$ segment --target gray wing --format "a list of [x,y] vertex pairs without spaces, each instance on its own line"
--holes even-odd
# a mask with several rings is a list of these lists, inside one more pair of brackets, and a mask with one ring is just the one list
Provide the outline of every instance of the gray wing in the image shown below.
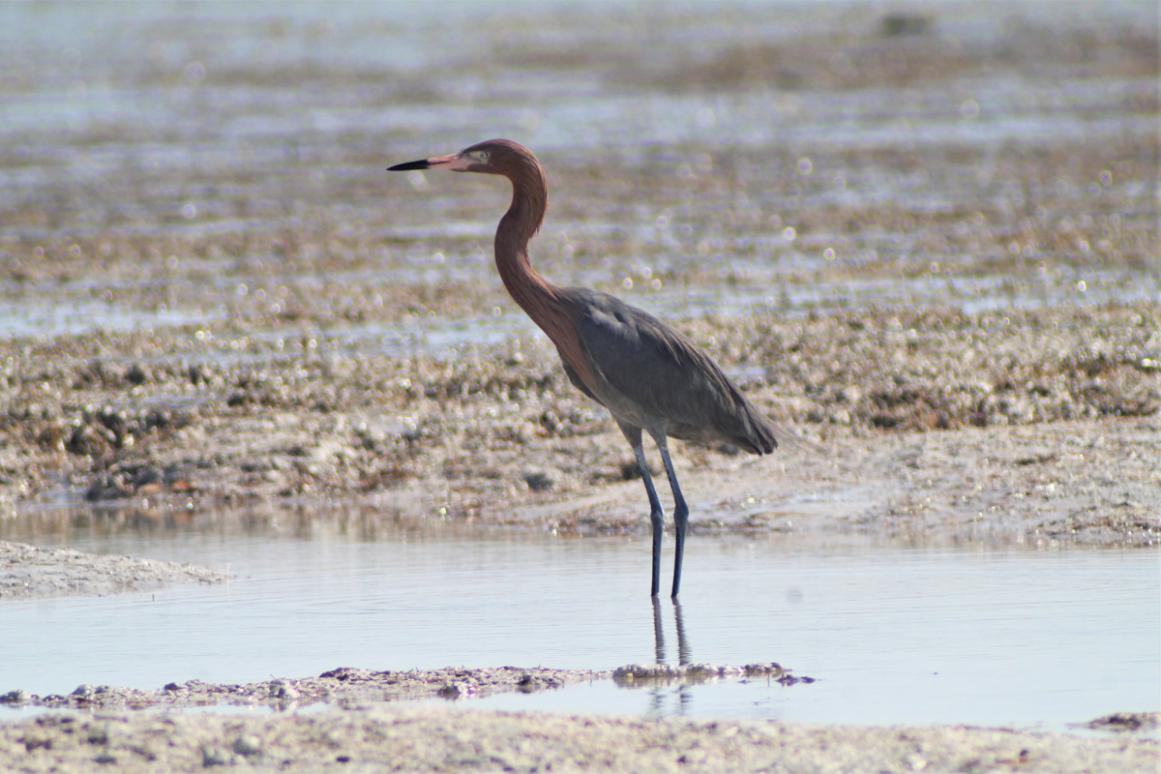
[[581,289],[568,288],[566,292],[572,318],[589,359],[595,370],[622,399],[631,402],[640,412],[663,420],[671,436],[695,441],[724,440],[756,453],[768,453],[777,446],[770,423],[744,397],[711,358],[686,338],[651,315],[607,294]]

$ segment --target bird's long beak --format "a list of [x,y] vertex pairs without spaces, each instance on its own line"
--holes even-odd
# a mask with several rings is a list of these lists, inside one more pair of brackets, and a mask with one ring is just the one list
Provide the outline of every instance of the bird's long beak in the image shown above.
[[388,168],[388,171],[398,171],[432,169],[446,169],[454,171],[465,171],[469,165],[469,160],[460,153],[428,158],[394,165]]

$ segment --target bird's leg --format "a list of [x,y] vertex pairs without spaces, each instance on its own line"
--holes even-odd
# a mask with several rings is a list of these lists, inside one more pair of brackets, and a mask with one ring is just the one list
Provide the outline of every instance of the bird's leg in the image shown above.
[[675,526],[675,557],[673,582],[671,596],[674,600],[678,597],[681,576],[686,529],[688,520],[688,508],[682,494],[668,450],[665,436],[655,437],[663,461],[675,502],[674,516]]
[[620,426],[623,433],[632,446],[638,468],[642,478],[650,504],[650,516],[652,531],[652,568],[651,597],[657,597],[659,590],[661,543],[664,528],[662,507],[652,480],[644,454],[641,429],[621,424]]
[[651,509],[650,516],[652,531],[652,567],[651,596],[656,597],[659,592],[659,587],[662,537],[664,530],[663,510],[655,488],[646,462],[642,445],[639,438],[634,450],[638,466],[645,486]]

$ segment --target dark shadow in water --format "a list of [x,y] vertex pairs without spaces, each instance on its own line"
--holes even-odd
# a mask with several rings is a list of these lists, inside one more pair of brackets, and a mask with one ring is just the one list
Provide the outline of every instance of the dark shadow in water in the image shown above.
[[679,665],[684,666],[688,666],[691,661],[691,652],[686,634],[682,610],[680,602],[674,601],[674,607],[675,623],[678,641],[678,647]]
[[185,535],[232,540],[236,538],[295,538],[306,540],[341,538],[355,542],[392,541],[404,536],[409,543],[429,536],[433,540],[503,540],[507,542],[527,542],[525,537],[495,528],[463,525],[455,521],[433,521],[426,514],[397,509],[382,504],[365,505],[338,499],[333,506],[261,503],[241,508],[184,508],[164,499],[158,506],[141,506],[141,498],[85,503],[72,493],[61,493],[61,503],[27,507],[19,519],[0,519],[0,539],[46,546],[89,540],[96,542],[119,538],[149,541]]
[[[659,684],[650,689],[650,714],[655,716],[674,715],[687,715],[692,698],[689,686],[683,682],[679,682],[675,688]],[[660,666],[668,666],[665,648],[662,602],[658,597],[652,597],[652,613],[655,644],[655,663]],[[685,623],[680,603],[674,600],[673,605],[678,647],[678,666],[688,666],[691,661],[691,651],[687,637]],[[673,712],[666,712],[665,707],[667,695],[676,695],[677,706]]]
[[664,664],[666,660],[661,605],[659,598],[655,596],[651,598],[652,606],[655,644],[655,663],[660,664]]
[[[655,597],[652,600],[653,623],[655,643],[655,663],[659,665],[667,665],[667,659],[665,649],[664,627],[663,623],[662,604],[659,598]],[[674,615],[678,644],[678,666],[688,666],[691,662],[691,650],[687,639],[681,603],[674,601]]]

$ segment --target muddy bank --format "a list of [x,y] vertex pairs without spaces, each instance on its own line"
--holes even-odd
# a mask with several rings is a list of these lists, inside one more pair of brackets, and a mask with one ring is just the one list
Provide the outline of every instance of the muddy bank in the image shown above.
[[228,580],[229,575],[207,568],[156,560],[110,555],[100,555],[65,549],[46,549],[24,544],[0,541],[0,600],[69,595],[102,595],[121,592],[146,590],[176,583],[221,583]]
[[443,707],[376,707],[322,713],[257,716],[99,712],[93,715],[43,717],[0,726],[0,765],[25,771],[80,770],[104,764],[122,771],[199,771],[216,766],[243,766],[249,770],[438,771],[488,770],[523,771],[625,770],[675,771],[919,771],[1153,772],[1161,759],[1161,746],[1156,740],[1127,737],[1110,739],[962,727],[823,727],[736,721],[645,720],[489,712]]
[[587,680],[608,679],[611,673],[582,670],[561,670],[542,668],[448,669],[417,671],[376,671],[343,667],[325,672],[317,677],[293,679],[275,679],[249,684],[215,684],[198,681],[173,682],[153,691],[103,686],[82,685],[70,694],[41,696],[14,690],[0,697],[6,705],[99,710],[137,709],[157,706],[177,708],[222,705],[275,708],[282,710],[321,703],[347,707],[364,703],[440,697],[450,699],[486,696],[498,692],[516,691],[529,692],[554,688]]
[[[674,452],[694,514],[692,535],[780,533],[800,545],[850,539],[920,546],[979,544],[1046,548],[1072,546],[1153,546],[1161,537],[1161,510],[1156,506],[1161,476],[1153,462],[1161,434],[1157,417],[1087,420],[912,433],[860,433],[836,427],[817,443],[829,456],[792,442],[769,458],[758,458],[678,445]],[[515,446],[453,481],[427,475],[389,490],[337,497],[330,493],[195,508],[160,496],[125,496],[115,508],[70,508],[39,512],[34,518],[0,524],[9,538],[23,540],[66,535],[76,529],[102,535],[196,531],[225,535],[264,534],[298,535],[356,534],[367,540],[411,530],[485,533],[494,529],[545,532],[566,536],[648,533],[639,481],[621,472],[631,470],[628,459],[617,469],[600,471],[622,451],[623,441],[611,427],[587,439],[559,444],[553,465],[529,464],[526,445]],[[523,478],[527,470],[553,484],[536,492]],[[440,447],[459,456],[457,446]]]
[[[323,507],[337,500],[381,512],[383,518],[483,524],[531,524],[563,531],[624,531],[642,528],[631,454],[605,412],[574,392],[546,344],[535,338],[482,349],[456,361],[327,352],[263,364],[128,363],[114,351],[156,352],[171,345],[171,338],[139,335],[94,343],[97,358],[59,357],[62,341],[9,348],[13,362],[0,460],[13,473],[2,487],[10,507],[46,495],[146,514],[147,519],[189,521],[204,509],[293,502]],[[1046,309],[994,314],[877,311],[797,321],[771,315],[701,319],[682,326],[736,374],[750,398],[787,427],[791,442],[765,460],[677,444],[676,461],[701,505],[694,521],[697,529],[783,527],[805,494],[832,504],[832,519],[815,521],[825,530],[882,524],[912,540],[950,541],[1007,534],[1006,539],[1141,545],[1156,541],[1161,522],[1150,450],[1161,442],[1156,415],[1161,402],[1161,322],[1155,308],[1146,304],[1085,309]],[[69,491],[45,489],[63,476]]]
[[[774,722],[657,720],[474,711],[470,699],[506,692],[532,693],[584,682],[612,680],[622,687],[648,689],[723,680],[766,681],[809,692],[811,680],[773,663],[738,666],[692,665],[633,665],[609,671],[538,668],[446,669],[398,672],[339,668],[311,678],[270,680],[247,684],[171,683],[156,692],[85,685],[66,696],[28,696],[16,690],[0,697],[4,704],[72,710],[0,725],[0,765],[25,771],[78,770],[94,764],[115,765],[121,770],[195,770],[218,765],[244,766],[258,770],[381,769],[427,771],[497,769],[521,771],[582,769],[731,771],[906,770],[1148,771],[1161,753],[1161,743],[1149,733],[1157,727],[1157,714],[1125,712],[1099,718],[1086,725],[1115,736],[1078,736],[963,727],[818,727]],[[414,704],[405,700],[440,698],[455,705]],[[182,711],[205,706],[218,707],[214,712]]]
[[35,695],[16,689],[0,696],[0,703],[15,707],[25,706],[93,710],[141,709],[149,707],[183,708],[222,705],[271,708],[282,710],[319,704],[349,707],[362,703],[421,699],[425,698],[470,699],[505,692],[531,693],[583,682],[611,680],[624,687],[643,687],[678,683],[691,685],[718,680],[761,679],[787,686],[813,682],[813,677],[796,675],[778,663],[733,666],[706,664],[668,665],[631,665],[611,670],[568,670],[539,667],[449,668],[432,670],[380,671],[342,667],[308,678],[282,678],[247,684],[212,684],[197,680],[168,684],[156,691],[102,686],[82,685],[68,695]]

